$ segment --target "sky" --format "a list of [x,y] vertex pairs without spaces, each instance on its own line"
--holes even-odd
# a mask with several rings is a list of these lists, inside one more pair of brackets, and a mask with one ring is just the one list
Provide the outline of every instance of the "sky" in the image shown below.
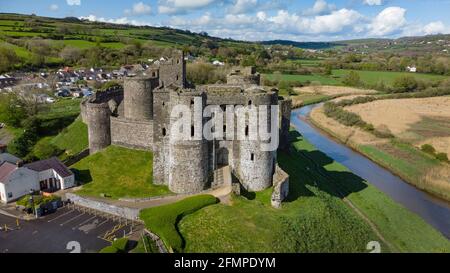
[[205,31],[212,36],[251,41],[257,41],[278,39],[300,41],[331,41],[360,38],[377,38],[382,37],[391,38],[442,33],[450,33],[450,0],[285,0],[135,0],[129,1],[115,0],[0,0],[0,12],[22,13],[61,18],[71,16],[96,21],[137,25],[164,26],[197,32]]

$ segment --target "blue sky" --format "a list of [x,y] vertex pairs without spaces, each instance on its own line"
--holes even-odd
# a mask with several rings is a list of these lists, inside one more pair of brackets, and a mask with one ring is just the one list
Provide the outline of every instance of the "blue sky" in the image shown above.
[[450,0],[303,0],[299,1],[289,0],[139,0],[132,1],[114,0],[0,0],[0,12],[11,12],[56,17],[74,16],[91,20],[140,25],[166,26],[198,32],[205,31],[214,36],[247,40],[289,39],[299,41],[320,41],[375,37],[394,37],[443,33],[450,33]]

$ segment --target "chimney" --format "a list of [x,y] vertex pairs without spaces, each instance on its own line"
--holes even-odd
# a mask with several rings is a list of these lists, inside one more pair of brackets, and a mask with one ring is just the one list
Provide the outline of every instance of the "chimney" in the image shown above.
[[18,161],[16,164],[17,168],[19,168],[23,167],[24,163],[22,160]]

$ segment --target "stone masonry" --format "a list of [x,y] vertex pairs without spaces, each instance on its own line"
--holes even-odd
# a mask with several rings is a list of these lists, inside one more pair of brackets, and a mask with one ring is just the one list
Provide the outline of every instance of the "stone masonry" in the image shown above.
[[[171,59],[151,67],[138,76],[125,79],[124,89],[100,92],[81,103],[83,121],[88,124],[90,154],[95,153],[112,144],[137,149],[153,151],[153,178],[155,184],[167,185],[172,192],[184,194],[197,193],[210,188],[214,171],[223,166],[229,165],[234,176],[238,178],[242,186],[249,191],[259,191],[274,186],[274,177],[278,177],[280,172],[276,163],[277,151],[264,151],[260,149],[264,142],[249,139],[237,140],[217,139],[207,141],[204,137],[180,140],[171,130],[174,123],[170,116],[174,107],[181,105],[190,108],[194,108],[194,102],[201,102],[202,111],[207,105],[218,105],[224,110],[227,105],[240,106],[269,106],[267,119],[270,127],[270,105],[278,105],[280,110],[278,116],[280,123],[279,137],[280,149],[286,149],[289,145],[289,131],[291,108],[291,101],[278,96],[278,90],[260,86],[260,74],[253,68],[234,69],[227,77],[227,83],[193,87],[186,82],[186,63],[182,52],[177,52]],[[238,128],[235,121],[234,126],[228,125],[224,117],[223,131],[225,135],[236,134],[238,130],[258,130],[258,127],[247,123],[245,128]],[[200,118],[202,124],[191,124],[191,134],[197,136],[207,122],[208,118]],[[287,181],[277,199],[287,195]]]

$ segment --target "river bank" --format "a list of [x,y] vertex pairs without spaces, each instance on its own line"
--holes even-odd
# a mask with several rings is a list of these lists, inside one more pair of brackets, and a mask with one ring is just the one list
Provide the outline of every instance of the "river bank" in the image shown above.
[[229,205],[219,204],[209,206],[183,218],[177,226],[186,243],[184,252],[261,252],[328,253],[369,252],[366,247],[369,241],[380,241],[382,252],[450,252],[450,241],[416,214],[410,211],[343,165],[332,158],[310,143],[310,138],[293,131],[292,153],[279,153],[278,163],[290,176],[290,194],[280,209],[273,209],[270,204],[271,189],[242,196],[233,196]]
[[338,162],[346,166],[349,170],[370,183],[390,197],[395,201],[421,217],[425,221],[437,229],[448,238],[450,238],[450,203],[437,198],[407,183],[400,178],[364,156],[350,148],[332,139],[325,133],[314,127],[310,122],[309,115],[318,105],[311,105],[293,111],[291,118],[292,123],[298,131],[308,139],[317,149],[326,154]]
[[442,164],[437,160],[418,150],[409,144],[397,139],[393,139],[379,138],[370,133],[355,127],[351,127],[343,125],[333,119],[326,116],[322,107],[316,106],[311,111],[307,118],[310,123],[332,137],[387,169],[410,184],[433,195],[446,201],[450,201],[450,184],[444,180],[444,176],[436,177],[437,174],[443,173],[448,173],[448,165]]

